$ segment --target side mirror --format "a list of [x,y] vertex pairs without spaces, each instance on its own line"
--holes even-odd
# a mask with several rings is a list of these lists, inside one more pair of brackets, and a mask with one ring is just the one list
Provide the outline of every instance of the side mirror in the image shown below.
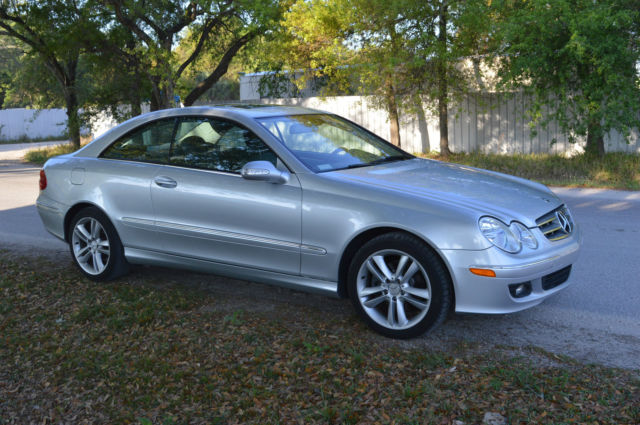
[[270,161],[251,161],[244,165],[241,170],[242,177],[248,180],[253,180],[264,181],[276,184],[283,184],[289,181],[290,175],[289,171],[278,170]]

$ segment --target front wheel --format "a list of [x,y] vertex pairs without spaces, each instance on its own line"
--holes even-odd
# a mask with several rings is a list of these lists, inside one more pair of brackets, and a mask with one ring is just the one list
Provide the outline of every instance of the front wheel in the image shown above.
[[128,269],[128,264],[124,256],[124,249],[115,229],[106,215],[96,207],[89,207],[78,212],[71,221],[70,226],[69,244],[71,253],[76,264],[85,275],[94,281],[106,281],[127,273]]
[[450,304],[450,279],[447,271],[435,252],[422,241],[410,235],[402,233],[390,233],[376,237],[361,247],[352,260],[348,275],[348,294],[355,308],[372,329],[388,337],[401,339],[416,337],[432,329],[445,320]]

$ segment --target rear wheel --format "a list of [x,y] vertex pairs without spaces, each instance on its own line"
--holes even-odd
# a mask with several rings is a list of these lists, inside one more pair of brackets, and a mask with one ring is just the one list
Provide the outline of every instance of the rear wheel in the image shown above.
[[435,252],[420,240],[410,235],[402,233],[390,233],[376,237],[361,247],[354,257],[350,266],[348,277],[348,288],[349,296],[355,308],[372,329],[386,336],[394,338],[411,338],[425,333],[444,321],[450,305],[450,279],[447,271]]
[[69,244],[71,253],[76,264],[85,275],[94,281],[104,281],[116,278],[128,272],[128,264],[124,256],[124,249],[115,229],[106,215],[96,207],[88,207],[78,212],[71,221],[70,228]]

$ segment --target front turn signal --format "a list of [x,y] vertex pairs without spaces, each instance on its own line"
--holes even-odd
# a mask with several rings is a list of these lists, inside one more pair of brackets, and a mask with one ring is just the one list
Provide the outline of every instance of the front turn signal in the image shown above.
[[469,268],[470,272],[476,275],[487,277],[496,277],[496,274],[494,270],[489,269]]

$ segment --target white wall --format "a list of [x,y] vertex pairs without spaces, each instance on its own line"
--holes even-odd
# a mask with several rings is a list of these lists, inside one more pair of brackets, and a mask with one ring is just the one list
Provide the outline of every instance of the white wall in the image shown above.
[[[526,108],[526,99],[520,94],[514,97],[506,97],[500,94],[488,94],[468,97],[458,108],[451,108],[449,112],[449,146],[453,152],[476,152],[506,154],[559,153],[575,154],[583,152],[586,140],[580,137],[576,143],[570,143],[567,136],[563,134],[557,123],[551,123],[547,128],[537,125],[537,134],[532,136],[530,128],[530,120],[523,118],[523,112]],[[258,99],[248,100],[249,103],[296,105],[328,111],[345,117],[359,124],[387,140],[390,139],[388,118],[385,111],[372,107],[367,97],[351,96],[340,96],[323,98]],[[439,133],[438,117],[415,113],[401,116],[400,136],[402,149],[411,152],[439,151]],[[631,135],[629,144],[618,132],[613,132],[605,137],[605,149],[610,152],[615,151],[631,153],[640,153],[640,134],[636,129]]]
[[67,115],[64,109],[59,109],[37,110],[19,108],[21,109],[12,109],[0,110],[0,140],[12,140],[24,137],[33,138],[47,138],[49,137],[58,138],[64,134],[66,130]]
[[[527,102],[522,95],[506,98],[498,94],[468,97],[459,108],[450,110],[449,119],[449,145],[453,152],[477,152],[506,154],[519,153],[527,154],[534,153],[578,153],[583,151],[585,139],[572,144],[554,122],[546,128],[538,127],[536,136],[531,135],[528,120],[522,117]],[[244,103],[252,103],[298,105],[328,111],[345,117],[361,125],[385,139],[390,140],[388,116],[383,110],[374,108],[367,97],[351,96],[322,98],[316,97],[280,99],[250,99]],[[63,109],[42,110],[10,109],[0,111],[0,140],[17,139],[24,136],[31,138],[43,138],[62,135],[66,128],[66,115]],[[402,147],[409,152],[439,151],[439,130],[437,117],[412,114],[401,116],[400,134]],[[605,139],[605,150],[633,153],[640,153],[640,136],[637,130],[631,134],[629,145],[618,132],[611,132]],[[97,137],[117,124],[110,114],[102,113],[92,122],[93,136]],[[143,111],[148,111],[148,105],[143,105]]]

